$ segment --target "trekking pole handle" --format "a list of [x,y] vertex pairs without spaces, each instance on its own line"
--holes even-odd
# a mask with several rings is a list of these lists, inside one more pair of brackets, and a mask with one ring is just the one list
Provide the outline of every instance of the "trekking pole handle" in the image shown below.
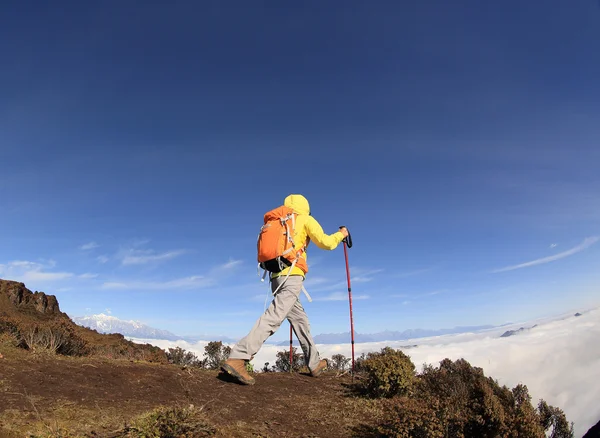
[[352,238],[350,233],[346,226],[341,226],[339,227],[340,229],[345,228],[348,232],[348,236],[343,239],[343,242],[346,242],[348,248],[351,248],[352,246]]

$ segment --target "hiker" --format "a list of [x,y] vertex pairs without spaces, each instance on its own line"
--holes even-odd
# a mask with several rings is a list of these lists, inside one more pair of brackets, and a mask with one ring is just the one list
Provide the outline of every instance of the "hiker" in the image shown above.
[[[293,240],[293,248],[299,250],[292,264],[279,272],[277,267],[273,268],[271,260],[260,265],[270,272],[271,291],[275,296],[269,307],[257,321],[249,333],[232,348],[229,358],[221,368],[234,377],[243,384],[254,385],[255,379],[246,371],[246,365],[254,356],[269,337],[274,334],[287,317],[300,343],[311,376],[318,377],[327,367],[327,361],[320,358],[310,330],[308,317],[299,299],[301,291],[306,292],[302,285],[308,270],[306,252],[306,248],[312,240],[320,249],[333,250],[349,235],[345,227],[330,235],[325,234],[321,226],[310,214],[309,203],[303,195],[293,194],[286,197],[283,206],[265,214],[265,225],[261,230],[271,225],[266,218],[275,216],[274,224],[279,225],[280,221],[276,214],[287,211],[292,217],[287,227],[293,227],[293,238],[290,235],[290,248]],[[259,236],[259,262],[261,254],[261,242]]]

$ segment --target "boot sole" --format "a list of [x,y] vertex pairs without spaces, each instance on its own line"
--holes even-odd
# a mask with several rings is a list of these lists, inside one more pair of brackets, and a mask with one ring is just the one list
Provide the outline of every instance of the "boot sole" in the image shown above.
[[245,379],[241,374],[237,372],[234,368],[227,364],[224,364],[221,368],[223,371],[233,376],[234,377],[243,384],[248,385],[252,385],[256,384],[254,379],[250,380]]

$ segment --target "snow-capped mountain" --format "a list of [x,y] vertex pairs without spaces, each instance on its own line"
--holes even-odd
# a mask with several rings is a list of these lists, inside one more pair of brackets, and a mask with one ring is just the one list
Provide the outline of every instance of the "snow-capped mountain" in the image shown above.
[[119,333],[125,336],[131,337],[153,339],[177,340],[182,338],[168,331],[157,329],[136,321],[125,321],[112,316],[101,313],[97,315],[70,318],[77,324],[92,329],[94,329],[101,333]]

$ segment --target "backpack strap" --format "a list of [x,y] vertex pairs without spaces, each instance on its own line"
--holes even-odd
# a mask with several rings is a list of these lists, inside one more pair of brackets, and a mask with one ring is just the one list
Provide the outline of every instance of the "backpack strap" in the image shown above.
[[[292,271],[295,266],[297,259],[295,259],[292,264],[289,268],[288,272],[283,282],[277,287],[275,291],[272,292],[273,297],[287,281]],[[303,284],[302,287],[302,291],[305,295],[308,301],[312,303],[312,299],[311,297],[305,288]],[[265,300],[265,311],[266,309],[266,304],[267,300]],[[267,298],[268,300],[268,295]]]
[[312,302],[312,298],[311,297],[305,288],[303,284],[302,289],[302,290],[306,297],[309,302]]

